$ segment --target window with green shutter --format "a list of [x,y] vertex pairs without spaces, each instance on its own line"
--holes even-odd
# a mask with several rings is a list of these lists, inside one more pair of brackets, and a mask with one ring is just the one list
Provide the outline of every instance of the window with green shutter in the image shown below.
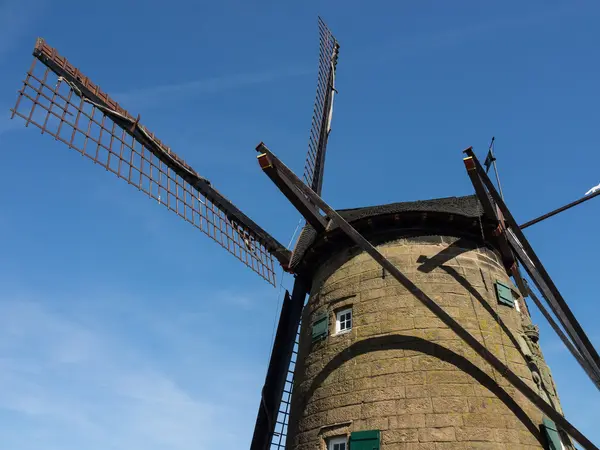
[[514,300],[512,291],[510,287],[499,281],[495,282],[496,291],[499,303],[507,306],[514,307]]
[[363,431],[355,432],[351,433],[350,437],[349,446],[349,450],[380,450],[380,430],[370,430],[368,431]]
[[551,420],[544,416],[543,420],[542,429],[546,436],[549,450],[562,450],[561,440],[556,424]]
[[315,316],[312,323],[312,338],[313,342],[323,339],[327,336],[328,332],[329,325],[328,314],[326,313],[322,313]]

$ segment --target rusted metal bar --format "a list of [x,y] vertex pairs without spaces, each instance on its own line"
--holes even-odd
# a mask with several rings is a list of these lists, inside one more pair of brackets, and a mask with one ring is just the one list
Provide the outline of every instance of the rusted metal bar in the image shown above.
[[536,218],[529,221],[519,226],[522,230],[528,227],[538,223],[559,213],[567,210],[573,207],[583,203],[587,201],[600,195],[600,189],[599,191],[581,198],[568,204],[556,209]]
[[257,148],[259,152],[269,154],[274,160],[279,161],[278,165],[294,185],[300,190],[334,222],[356,245],[371,256],[374,260],[451,329],[467,344],[510,382],[517,389],[546,415],[566,432],[586,450],[599,450],[591,441],[553,407],[549,404],[506,365],[502,362],[446,312],[432,299],[420,289],[410,280],[392,263],[388,260],[368,241],[319,196],[307,186],[288,168],[276,158],[262,142]]
[[495,203],[500,210],[508,226],[507,238],[513,250],[540,291],[572,341],[580,353],[593,369],[596,375],[600,376],[600,357],[566,302],[534,251],[491,181],[471,149],[464,150],[468,156],[464,161],[468,171],[475,170]]

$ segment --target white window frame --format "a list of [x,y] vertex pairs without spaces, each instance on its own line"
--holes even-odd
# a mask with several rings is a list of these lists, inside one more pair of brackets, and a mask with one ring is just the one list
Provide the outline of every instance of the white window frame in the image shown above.
[[517,298],[518,299],[514,299],[515,308],[520,314],[521,310],[519,303],[519,299]]
[[341,436],[337,436],[329,438],[327,442],[327,450],[334,450],[334,446],[337,444],[344,444],[344,450],[348,450],[348,447],[347,436],[345,435]]
[[[336,313],[336,335],[339,334],[343,334],[348,332],[351,331],[354,319],[353,316],[352,308],[350,306],[349,308],[345,308],[337,312]],[[341,329],[341,316],[346,314],[349,313],[350,315],[350,326],[349,328]]]

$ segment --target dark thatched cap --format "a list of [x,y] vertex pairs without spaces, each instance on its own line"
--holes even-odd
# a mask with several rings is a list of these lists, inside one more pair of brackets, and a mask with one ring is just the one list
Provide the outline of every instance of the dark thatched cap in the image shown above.
[[[453,197],[396,203],[358,208],[338,210],[339,214],[365,235],[385,240],[386,236],[430,236],[437,235],[462,236],[472,236],[479,240],[485,240],[482,234],[484,221],[482,208],[476,196]],[[292,270],[300,272],[325,256],[325,252],[334,251],[341,246],[349,246],[348,239],[336,225],[332,225],[323,233],[319,235],[313,227],[307,223],[302,230],[293,252],[290,266]]]

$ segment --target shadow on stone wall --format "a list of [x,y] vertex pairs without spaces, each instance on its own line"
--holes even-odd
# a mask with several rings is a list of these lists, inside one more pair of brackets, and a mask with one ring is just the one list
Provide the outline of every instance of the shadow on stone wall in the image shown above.
[[412,335],[389,335],[378,337],[369,338],[353,344],[335,356],[316,376],[302,400],[302,411],[306,405],[306,401],[333,371],[356,356],[376,351],[401,349],[417,351],[437,358],[453,365],[458,369],[469,375],[481,385],[488,389],[509,408],[539,442],[543,445],[543,440],[539,430],[539,426],[531,420],[527,414],[509,394],[488,375],[464,357],[440,345]]
[[429,273],[436,268],[443,270],[455,279],[474,298],[475,298],[499,325],[511,341],[514,347],[526,361],[525,355],[524,355],[516,338],[498,314],[477,290],[470,284],[468,280],[452,267],[443,264],[454,258],[459,254],[471,250],[467,248],[465,240],[462,237],[434,256],[429,258],[423,255],[417,261],[422,264],[417,268],[420,272]]

